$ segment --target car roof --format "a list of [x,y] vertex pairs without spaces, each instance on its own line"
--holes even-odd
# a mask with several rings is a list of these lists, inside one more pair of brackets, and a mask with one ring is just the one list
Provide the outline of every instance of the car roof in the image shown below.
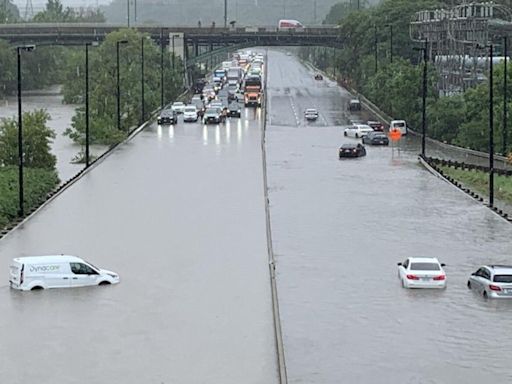
[[82,262],[83,260],[78,257],[69,255],[45,255],[41,256],[31,256],[14,258],[14,261],[24,264],[37,264],[45,263],[68,262]]
[[341,148],[357,148],[357,144],[353,143],[344,143],[346,144],[342,144]]
[[172,104],[175,105],[181,105],[185,103],[178,101],[176,101]]
[[415,262],[416,263],[439,263],[439,261],[437,258],[421,257],[410,257],[408,258],[411,263]]

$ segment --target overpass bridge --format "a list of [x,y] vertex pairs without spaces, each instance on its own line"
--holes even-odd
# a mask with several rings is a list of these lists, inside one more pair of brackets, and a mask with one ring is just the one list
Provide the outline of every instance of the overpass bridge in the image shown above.
[[[320,26],[303,28],[292,30],[280,30],[276,27],[244,27],[228,28],[206,27],[187,27],[160,25],[153,26],[139,26],[133,27],[141,32],[149,34],[152,39],[159,41],[162,37],[167,44],[170,40],[170,36],[177,33],[183,34],[184,44],[188,47],[240,45],[290,46],[318,46],[341,47],[342,41],[338,28],[334,26]],[[0,25],[0,38],[15,44],[66,45],[97,41],[102,41],[108,33],[127,27],[120,24],[90,23],[29,23],[25,24],[8,24]]]

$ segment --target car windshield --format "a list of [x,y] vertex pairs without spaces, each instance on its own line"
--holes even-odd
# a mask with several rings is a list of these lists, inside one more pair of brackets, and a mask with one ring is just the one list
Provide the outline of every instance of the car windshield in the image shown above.
[[405,125],[405,123],[401,122],[397,122],[399,123],[394,123],[393,126],[396,127],[404,127]]
[[217,108],[211,108],[207,109],[206,113],[209,114],[217,114],[217,110],[218,112]]
[[412,262],[410,266],[410,270],[423,271],[438,271],[440,270],[440,266],[436,263],[430,262]]
[[172,105],[177,106],[182,106],[185,105],[181,102],[176,102]]
[[186,107],[185,110],[185,112],[195,112],[196,110],[196,108],[194,107]]
[[493,277],[493,281],[495,282],[502,283],[512,283],[512,275],[505,275],[501,274],[503,275],[496,275]]

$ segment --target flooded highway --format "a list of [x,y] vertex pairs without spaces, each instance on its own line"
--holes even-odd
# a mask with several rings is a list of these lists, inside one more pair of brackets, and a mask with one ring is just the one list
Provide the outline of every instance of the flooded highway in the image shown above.
[[[225,125],[208,125],[181,122],[175,127],[153,125],[117,150],[20,228],[0,241],[0,262],[3,276],[0,282],[0,376],[2,382],[13,384],[37,383],[41,384],[170,383],[277,383],[276,354],[269,277],[261,156],[261,114],[249,109],[243,111],[242,119],[232,119]],[[61,253],[77,255],[99,266],[119,273],[122,282],[117,286],[31,292],[17,292],[8,288],[8,265],[12,257]]]
[[[368,156],[356,159],[338,160],[337,149],[343,143],[357,140],[344,137],[340,125],[349,122],[345,107],[349,95],[329,80],[315,81],[313,75],[297,59],[275,51],[269,51],[269,124],[267,128],[267,158],[273,242],[277,261],[277,280],[281,318],[289,383],[356,383],[439,384],[497,382],[504,383],[512,382],[509,354],[512,350],[511,331],[512,302],[484,301],[466,288],[467,277],[479,266],[488,263],[511,263],[512,245],[512,227],[505,221],[449,185],[433,176],[418,165],[416,144],[412,138],[404,141],[401,150],[367,146]],[[401,288],[397,275],[397,263],[411,256],[437,257],[447,265],[448,288],[441,291],[409,291]],[[303,118],[303,109],[316,107],[321,115],[316,123],[307,123]]]

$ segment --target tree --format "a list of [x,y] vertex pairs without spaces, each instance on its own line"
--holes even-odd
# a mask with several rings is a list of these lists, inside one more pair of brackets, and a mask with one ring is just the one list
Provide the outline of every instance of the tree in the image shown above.
[[[132,29],[123,29],[109,34],[100,46],[91,49],[89,62],[90,84],[90,124],[91,142],[109,145],[119,142],[126,134],[129,128],[135,126],[140,121],[141,99],[141,64],[140,55],[142,38],[146,39],[144,44],[145,72],[145,110],[149,112],[157,108],[160,104],[160,48],[146,36]],[[65,77],[64,91],[67,101],[82,101],[84,93],[84,64],[83,53],[79,52],[67,69]],[[171,56],[166,52],[164,64],[164,98],[167,103],[172,100],[183,90],[183,64],[179,58],[175,59],[176,71],[172,69]],[[85,115],[83,107],[79,107],[73,119],[72,127],[64,133],[78,143],[83,143],[85,128]],[[117,88],[116,41],[125,40],[129,42],[120,46],[121,121],[122,131],[117,130],[117,101],[116,92]]]
[[60,0],[48,0],[44,11],[39,12],[33,17],[32,22],[105,22],[105,18],[103,14],[100,10],[97,10],[82,8],[77,12],[69,7],[64,8],[64,7]]
[[[52,141],[55,137],[54,131],[46,125],[51,116],[44,109],[23,113],[23,137],[24,159],[24,165],[29,168],[41,168],[55,170],[56,158],[51,152],[51,145]],[[18,165],[18,123],[17,118],[2,118],[0,125],[0,166],[9,166]]]

